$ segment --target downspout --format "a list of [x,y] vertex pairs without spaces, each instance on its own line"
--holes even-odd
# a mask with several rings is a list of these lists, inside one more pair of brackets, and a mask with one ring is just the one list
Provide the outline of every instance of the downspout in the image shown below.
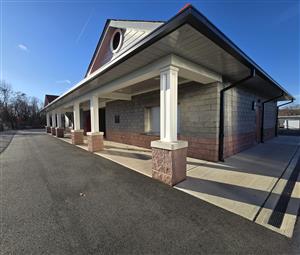
[[278,114],[279,108],[288,104],[293,103],[294,99],[291,99],[289,102],[285,103],[282,104],[277,106],[276,115],[276,120],[275,135],[277,138],[278,134]]
[[240,80],[235,82],[228,86],[224,88],[220,91],[220,104],[219,123],[219,161],[224,161],[224,96],[226,91],[235,87],[255,77],[255,69],[252,69],[250,75]]
[[263,102],[262,103],[262,107],[261,122],[261,133],[260,131],[261,139],[261,143],[264,143],[264,114],[265,104],[267,103],[275,100],[282,97],[284,94],[283,90],[281,93],[281,95],[275,97],[267,100]]

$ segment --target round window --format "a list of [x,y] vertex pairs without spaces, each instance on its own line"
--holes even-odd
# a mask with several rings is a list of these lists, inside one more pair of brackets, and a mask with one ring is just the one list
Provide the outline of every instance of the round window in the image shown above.
[[121,48],[122,43],[123,35],[120,29],[117,29],[113,34],[112,36],[110,45],[111,49],[112,52],[115,53]]

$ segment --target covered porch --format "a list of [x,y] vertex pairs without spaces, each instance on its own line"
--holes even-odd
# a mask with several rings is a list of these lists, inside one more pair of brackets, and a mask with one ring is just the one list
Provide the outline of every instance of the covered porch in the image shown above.
[[[63,136],[62,115],[69,111],[72,115],[72,144],[79,145],[84,143],[84,135],[87,134],[88,151],[97,152],[104,150],[104,139],[117,141],[123,143],[132,144],[151,149],[152,157],[152,177],[172,186],[186,179],[186,156],[201,158],[216,162],[220,159],[219,155],[225,145],[220,142],[224,140],[224,132],[219,132],[224,125],[225,120],[221,121],[221,112],[224,112],[224,103],[220,99],[220,91],[243,81],[243,87],[253,89],[263,97],[277,97],[280,93],[282,100],[288,99],[289,95],[246,56],[203,17],[192,8],[188,8],[165,24],[159,27],[129,48],[116,55],[108,62],[98,66],[74,87],[49,104],[45,109],[47,113],[47,130],[51,132],[59,137]],[[139,96],[146,95],[151,95],[156,104],[148,104],[147,100]],[[121,102],[116,111],[107,111],[109,106],[117,102]],[[192,82],[192,89],[187,88],[188,93],[182,96],[181,89]],[[124,109],[126,102],[132,102],[136,107]],[[151,111],[156,112],[155,117],[150,125]],[[99,113],[99,109],[105,109],[105,117]],[[183,104],[179,104],[179,97],[182,97]],[[185,124],[184,128],[178,129],[181,124]],[[121,127],[125,123],[121,132],[117,127]],[[154,122],[160,127],[154,128]],[[104,126],[100,126],[104,118]],[[122,111],[122,115],[117,113]],[[50,124],[50,114],[52,120]],[[180,113],[183,108],[184,112]]]
[[[145,171],[154,178],[172,186],[186,179],[186,160],[188,148],[188,141],[178,133],[179,118],[178,101],[179,91],[181,86],[190,82],[194,82],[194,86],[210,86],[222,81],[222,76],[215,72],[173,54],[172,54],[132,72],[86,94],[82,91],[81,96],[52,110],[50,119],[50,112],[47,113],[47,131],[51,125],[51,133],[60,138],[64,137],[64,128],[71,129],[71,144],[82,146],[86,145],[89,151],[105,154],[104,137],[107,141],[112,140],[120,141],[126,132],[122,132],[117,139],[113,126],[119,126],[123,123],[127,123],[126,129],[134,129],[129,119],[123,119],[127,115],[134,115],[134,112],[128,112],[122,116],[122,121],[120,125],[120,114],[107,112],[107,105],[114,101],[123,102],[131,101],[134,97],[154,92],[159,92],[154,99],[158,104],[158,114],[153,117],[148,106],[140,110],[140,115],[132,120],[136,122],[143,122],[142,132],[135,136],[125,137],[124,143],[147,147],[148,151],[143,151],[144,157],[151,157]],[[213,118],[217,118],[217,114],[213,114]],[[113,159],[112,152],[108,156]],[[95,81],[92,81],[88,84],[93,85]],[[121,153],[120,147],[116,153]],[[155,121],[158,128],[154,128]],[[152,118],[151,125],[148,121]],[[109,122],[111,127],[106,127]],[[217,135],[215,130],[213,136]],[[61,120],[64,115],[64,121]]]

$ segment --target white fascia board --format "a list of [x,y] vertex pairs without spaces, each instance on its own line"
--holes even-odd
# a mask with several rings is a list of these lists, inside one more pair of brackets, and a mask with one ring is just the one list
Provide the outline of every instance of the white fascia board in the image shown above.
[[63,109],[72,108],[73,107],[73,103],[70,103],[63,105],[62,109],[63,107]]
[[156,21],[156,22],[147,21],[143,21],[125,20],[116,20],[112,19],[110,22],[110,26],[118,28],[130,29],[143,30],[152,31],[160,26],[164,24],[164,22],[160,22]]
[[101,48],[102,48],[103,42],[106,37],[107,33],[107,32],[109,29],[111,22],[110,20],[109,23],[107,26],[99,46],[95,55],[94,56],[93,62],[92,63],[89,68],[87,75],[87,77],[91,75],[91,71],[94,65],[96,60]]
[[[109,82],[94,90],[69,102],[63,106],[64,108],[70,106],[68,105],[73,105],[74,102],[83,102],[89,100],[92,95],[96,95],[100,97],[103,97],[108,94],[120,89],[125,88],[129,86],[154,77],[159,75],[159,67],[165,66],[169,63],[170,59],[169,55],[167,57],[154,62],[148,65],[130,73],[110,82]],[[85,80],[88,78],[84,79]]]
[[76,89],[86,83],[90,80],[97,76],[108,68],[112,65],[113,65],[117,62],[122,58],[129,54],[131,52],[140,47],[140,46],[153,38],[163,31],[164,27],[163,25],[156,30],[145,37],[129,49],[118,56],[113,60],[109,62],[101,67],[96,71],[89,75],[79,82],[77,84],[67,91],[47,105],[46,108],[50,107],[62,98],[69,94]]
[[[207,83],[218,81],[218,82],[222,82],[222,75],[219,74],[201,65],[192,62],[176,55],[171,55],[171,64],[179,68],[179,73],[180,77],[180,70],[185,70],[187,74],[189,72],[192,76],[197,78],[197,76],[202,77],[205,79],[209,80]],[[195,78],[189,77],[183,77],[185,78],[196,81]],[[202,83],[204,82],[198,81]]]
[[123,93],[115,92],[111,92],[113,93],[104,94],[106,95],[101,95],[101,98],[113,99],[118,100],[123,100],[130,101],[131,99],[131,95]]
[[[166,67],[171,65],[179,68],[179,74],[185,74],[184,78],[200,82],[200,79],[204,83],[209,83],[217,81],[222,81],[222,76],[202,66],[180,57],[173,54],[167,56],[151,63],[145,66],[130,73],[110,82],[109,82],[94,90],[73,100],[72,102],[82,102],[86,101],[90,99],[92,95],[96,95],[100,97],[106,98],[106,96],[113,93],[117,90],[122,89],[140,82],[159,76],[160,70]],[[69,102],[63,107],[65,108],[74,103]],[[128,96],[127,95],[127,100],[130,100]],[[119,93],[120,98],[122,93]],[[124,99],[124,94],[122,96]]]

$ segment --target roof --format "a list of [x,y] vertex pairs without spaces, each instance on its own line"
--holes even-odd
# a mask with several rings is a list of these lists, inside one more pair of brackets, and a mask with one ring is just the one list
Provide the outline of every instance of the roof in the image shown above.
[[[98,69],[100,64],[102,65],[115,58],[119,55],[124,51],[129,48],[135,43],[139,41],[164,23],[163,21],[156,21],[134,20],[108,19],[105,24],[104,28],[98,42],[87,70],[85,76],[86,77],[91,73]],[[105,53],[101,55],[101,49],[105,47],[104,41],[111,38],[106,38],[109,33],[112,29],[116,29],[116,28],[124,30],[124,42],[121,48],[117,54],[109,54]],[[94,67],[97,63],[96,63],[99,56],[101,59],[101,63],[98,63],[98,66]]]
[[[256,76],[258,80],[263,82],[278,90],[277,94],[282,93],[282,100],[287,100],[293,98],[285,89],[272,78],[258,65],[250,58],[216,27],[202,14],[196,9],[193,6],[189,5],[168,21],[162,24],[135,43],[129,48],[128,48],[117,58],[105,65],[94,73],[85,77],[85,78],[50,104],[51,105],[79,89],[80,89],[85,85],[90,83],[94,80],[115,68],[139,53],[153,45],[175,31],[187,24],[206,38],[209,42],[214,44],[224,51],[241,64],[250,70],[255,70]],[[116,20],[108,20],[99,41],[100,44],[108,25],[112,21],[118,21]],[[93,58],[94,59],[97,49],[97,47]]]
[[56,95],[47,95],[46,93],[44,103],[44,108],[46,106],[60,96]]

